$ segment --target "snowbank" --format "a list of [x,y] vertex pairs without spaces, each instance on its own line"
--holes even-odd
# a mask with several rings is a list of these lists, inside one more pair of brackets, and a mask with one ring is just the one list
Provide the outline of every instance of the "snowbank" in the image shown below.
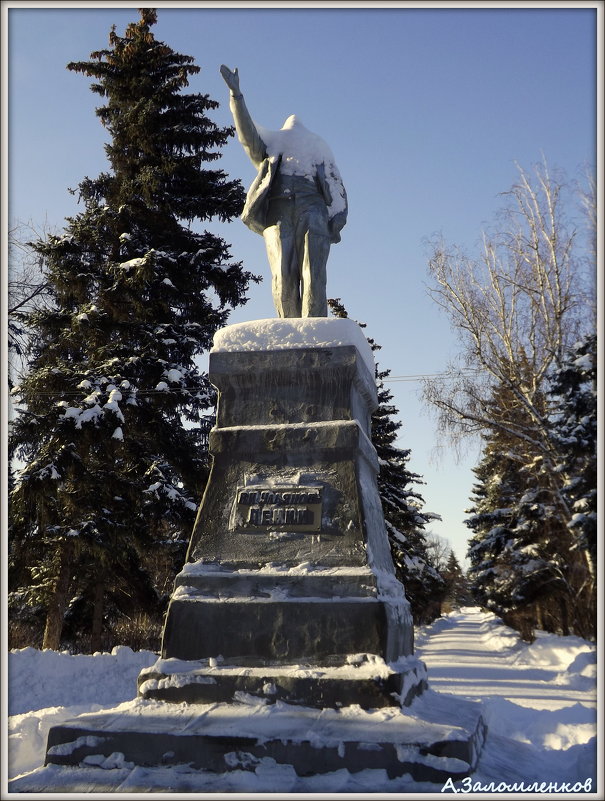
[[110,705],[132,699],[136,693],[136,682],[138,674],[142,669],[151,665],[157,659],[157,655],[149,651],[135,652],[127,646],[116,646],[111,653],[98,653],[94,655],[72,655],[67,652],[42,651],[30,647],[11,651],[8,656],[9,697],[8,701],[9,715],[16,715],[43,708],[94,703],[104,705]]
[[132,699],[136,694],[137,676],[142,669],[151,665],[158,655],[148,651],[136,652],[125,646],[116,646],[111,653],[98,653],[94,655],[72,655],[66,652],[28,648],[11,651],[8,655],[9,760],[10,775],[18,775],[36,768],[44,762],[47,735],[50,728],[84,712],[96,711]]
[[571,668],[573,673],[581,673],[589,665],[596,665],[596,652],[594,646],[579,637],[571,636],[563,637],[541,631],[535,631],[536,640],[530,645],[525,645],[520,651],[515,662],[520,665],[536,665],[549,666],[566,671]]

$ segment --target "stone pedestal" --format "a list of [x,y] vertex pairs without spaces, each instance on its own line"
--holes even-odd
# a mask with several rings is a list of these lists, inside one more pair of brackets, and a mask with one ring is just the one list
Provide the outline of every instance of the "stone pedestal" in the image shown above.
[[[320,707],[354,704],[370,707],[407,703],[424,687],[424,669],[413,657],[413,632],[409,605],[394,573],[377,486],[378,460],[371,440],[370,417],[378,403],[370,348],[366,341],[344,345],[356,324],[347,319],[322,322],[334,332],[334,345],[241,351],[239,340],[211,353],[209,376],[219,392],[216,426],[209,435],[213,466],[196,523],[185,568],[177,578],[167,617],[160,662],[140,677],[140,694],[146,698],[203,702],[231,699],[234,691],[260,693],[266,698]],[[296,664],[324,672],[311,680],[293,679]],[[383,675],[374,677],[360,666],[369,659],[380,659]],[[178,671],[170,670],[170,659],[182,660]],[[263,695],[264,684],[276,689]],[[274,322],[283,331],[285,321]]]
[[377,485],[378,460],[370,439],[370,417],[377,404],[373,356],[360,328],[348,319],[324,320],[270,320],[230,327],[218,333],[210,360],[210,378],[219,391],[217,422],[209,437],[213,465],[193,534],[186,564],[178,576],[166,618],[161,658],[139,676],[139,696],[130,708],[81,717],[50,730],[46,763],[73,765],[123,755],[136,765],[189,764],[200,770],[252,769],[265,758],[293,766],[300,775],[347,769],[381,768],[393,776],[408,773],[420,780],[462,776],[474,769],[485,731],[478,706],[455,700],[427,703],[425,666],[413,654],[413,627],[408,601],[394,572]]

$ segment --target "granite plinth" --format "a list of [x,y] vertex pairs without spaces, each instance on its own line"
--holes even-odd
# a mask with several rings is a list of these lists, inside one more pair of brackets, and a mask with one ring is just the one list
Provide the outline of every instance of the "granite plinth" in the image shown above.
[[[405,649],[400,638],[405,632],[407,605],[395,596],[382,598],[377,577],[368,567],[313,569],[308,565],[288,570],[227,570],[225,566],[192,564],[178,575],[164,638],[170,642],[170,658],[159,660],[151,673],[144,671],[139,678],[139,693],[144,697],[177,702],[202,703],[233,700],[237,691],[308,706],[331,707],[353,704],[368,708],[408,703],[427,686],[424,665],[410,655],[389,668],[384,660],[396,660]],[[366,662],[368,670],[353,670],[351,664]],[[370,666],[378,661],[383,665],[378,675]],[[263,692],[266,685],[272,692]]]
[[[364,534],[363,499],[359,484],[360,472],[376,473],[378,466],[373,446],[357,421],[337,421],[330,423],[302,423],[291,425],[238,426],[225,429],[213,429],[209,436],[213,463],[208,485],[196,524],[188,561],[214,562],[242,569],[259,567],[269,562],[294,567],[306,561],[321,567],[367,565],[368,557]],[[235,507],[242,492],[268,493],[276,487],[315,489],[321,494],[321,508],[311,523],[303,527],[272,519],[267,524],[235,519]],[[305,504],[282,504],[284,511],[305,512]],[[280,505],[258,504],[255,508],[277,512]]]
[[372,653],[390,662],[413,653],[412,621],[404,591],[395,578],[377,486],[378,460],[370,438],[370,417],[377,404],[375,381],[357,347],[342,345],[333,347],[211,353],[210,378],[219,390],[216,428],[211,431],[209,444],[214,463],[198,515],[185,568],[177,578],[165,625],[162,657],[193,660],[222,656],[233,663],[284,664],[307,660],[345,659],[356,652]]
[[186,567],[177,578],[164,633],[164,657],[191,660],[221,657],[238,664],[280,664],[297,661],[345,661],[350,654],[373,653],[390,662],[410,653],[407,602],[393,593],[393,588],[368,568],[316,568],[300,566],[296,569],[229,569],[224,565],[198,563]]
[[309,422],[330,422],[336,420],[365,420],[367,405],[375,403],[376,388],[373,378],[366,366],[359,367],[360,360],[357,348],[350,345],[328,348],[302,348],[280,351],[219,352],[211,355],[212,381],[219,391],[223,402],[217,412],[217,428],[246,425],[258,425],[293,424]]

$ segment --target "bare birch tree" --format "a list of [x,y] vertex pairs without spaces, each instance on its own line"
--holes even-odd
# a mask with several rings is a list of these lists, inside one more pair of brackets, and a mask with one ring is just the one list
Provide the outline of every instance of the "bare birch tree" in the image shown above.
[[43,272],[41,259],[28,244],[28,240],[45,238],[46,232],[41,232],[31,223],[15,222],[8,230],[8,280],[7,284],[8,308],[8,374],[10,386],[21,376],[26,365],[29,349],[29,333],[24,323],[24,314],[44,306],[49,300],[49,287]]
[[[474,258],[438,239],[432,242],[429,270],[434,283],[428,293],[447,313],[461,342],[461,364],[448,366],[449,380],[424,380],[423,398],[436,408],[440,431],[454,442],[473,434],[498,429],[524,445],[527,451],[548,460],[553,458],[553,446],[548,433],[548,408],[545,391],[548,374],[552,367],[561,363],[566,348],[577,339],[591,314],[586,305],[586,280],[580,269],[576,245],[577,231],[567,223],[565,205],[566,185],[542,163],[530,175],[519,167],[519,180],[506,195],[507,202],[493,231],[484,235],[480,254]],[[495,387],[505,387],[512,402],[509,414],[505,408],[494,414],[493,394]]]
[[[573,513],[562,489],[566,479],[558,467],[563,462],[560,441],[553,435],[554,397],[549,391],[549,379],[564,360],[570,345],[595,328],[589,266],[594,266],[590,242],[582,244],[580,228],[568,220],[570,187],[543,162],[530,173],[519,168],[519,179],[505,195],[506,202],[493,228],[483,236],[478,255],[472,256],[439,240],[433,240],[429,268],[433,283],[428,293],[446,312],[461,343],[460,363],[449,365],[447,380],[424,380],[423,398],[435,407],[440,432],[456,445],[473,434],[502,443],[502,457],[515,465],[522,479],[520,494],[514,501],[518,529],[506,545],[508,549],[516,536],[522,572],[529,570],[526,557],[529,552],[539,554],[552,568],[554,552],[564,554],[559,594],[565,630],[568,618],[578,632],[583,625],[584,610],[592,606],[595,583],[594,567],[587,553],[566,529]],[[590,188],[582,200],[590,217],[592,204]],[[493,480],[500,480],[497,468]]]

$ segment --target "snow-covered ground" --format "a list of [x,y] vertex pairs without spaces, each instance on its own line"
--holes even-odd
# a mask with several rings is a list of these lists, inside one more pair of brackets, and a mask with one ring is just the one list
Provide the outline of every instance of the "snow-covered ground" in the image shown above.
[[[516,634],[493,616],[473,607],[448,615],[416,633],[417,654],[428,664],[430,690],[423,703],[435,692],[465,697],[482,704],[489,731],[478,769],[467,782],[450,783],[449,791],[506,790],[523,782],[528,790],[551,793],[561,789],[570,797],[579,792],[597,798],[596,719],[596,647],[576,637],[562,637],[541,633],[531,646],[521,642]],[[138,672],[156,660],[155,654],[118,647],[110,654],[79,656],[27,648],[9,653],[9,778],[16,779],[9,787],[10,793],[62,792],[68,783],[80,791],[141,792],[141,788],[167,793],[176,779],[192,793],[365,793],[441,793],[442,785],[414,783],[407,777],[389,780],[383,771],[363,771],[354,775],[344,770],[321,776],[299,779],[290,767],[264,763],[254,771],[236,770],[224,776],[181,768],[128,769],[117,764],[111,769],[42,767],[48,728],[83,712],[95,711],[129,701],[134,697]],[[99,774],[103,775],[103,786],[98,786]]]

